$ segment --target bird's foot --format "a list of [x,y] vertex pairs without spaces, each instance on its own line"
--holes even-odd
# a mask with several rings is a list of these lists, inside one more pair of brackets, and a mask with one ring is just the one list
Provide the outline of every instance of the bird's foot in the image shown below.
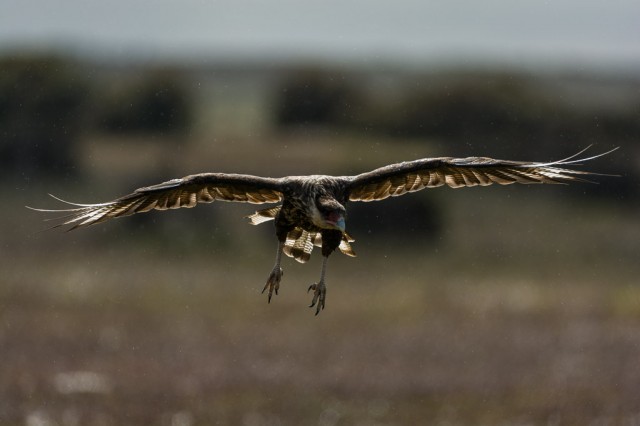
[[271,272],[266,284],[261,292],[264,293],[268,288],[268,303],[270,303],[273,293],[278,294],[278,291],[283,274],[283,269],[277,266],[271,271]]
[[318,315],[320,311],[325,308],[326,287],[322,279],[320,282],[312,284],[308,289],[308,292],[312,290],[314,291],[312,301],[309,307],[313,307],[316,306],[316,311],[315,315]]

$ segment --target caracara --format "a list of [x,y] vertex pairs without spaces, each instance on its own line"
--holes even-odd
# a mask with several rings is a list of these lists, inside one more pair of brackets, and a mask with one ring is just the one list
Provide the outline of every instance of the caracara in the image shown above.
[[70,229],[96,224],[114,218],[150,211],[193,207],[199,203],[208,203],[218,200],[258,204],[275,203],[279,205],[260,210],[249,216],[251,224],[255,225],[274,219],[278,246],[275,263],[264,287],[270,303],[273,293],[277,294],[282,276],[281,259],[282,252],[302,263],[309,259],[314,246],[321,247],[323,259],[320,280],[308,288],[314,292],[310,307],[316,307],[316,315],[325,307],[326,290],[325,277],[328,256],[336,249],[349,256],[356,256],[350,245],[354,240],[346,231],[346,207],[348,202],[368,202],[444,185],[454,188],[502,184],[566,183],[573,181],[585,181],[584,176],[594,173],[566,168],[605,155],[610,152],[586,158],[577,158],[582,152],[563,160],[544,163],[499,160],[483,157],[453,158],[447,157],[422,159],[390,165],[354,176],[336,176],[316,175],[273,178],[239,174],[211,173],[197,174],[138,189],[130,194],[106,203],[94,204],[72,204],[72,208],[54,210],[33,209],[48,212],[67,212],[58,226],[71,225]]

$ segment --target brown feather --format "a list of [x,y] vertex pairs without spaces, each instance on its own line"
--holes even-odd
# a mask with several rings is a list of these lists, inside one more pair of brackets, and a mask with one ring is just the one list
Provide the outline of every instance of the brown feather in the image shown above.
[[[330,201],[344,212],[346,201],[373,201],[430,188],[446,185],[453,188],[521,183],[567,183],[573,181],[585,181],[584,177],[593,173],[567,168],[612,152],[576,160],[583,151],[566,159],[548,163],[540,163],[497,160],[485,157],[453,158],[449,157],[429,158],[389,165],[357,176],[294,176],[275,179],[248,175],[211,173],[196,174],[139,189],[128,195],[106,203],[96,204],[76,204],[57,199],[72,206],[70,208],[57,210],[33,209],[40,211],[66,213],[63,217],[53,219],[63,221],[54,227],[70,224],[70,230],[103,222],[110,219],[151,211],[194,207],[198,204],[219,201],[245,202],[257,204],[282,202],[281,205],[260,210],[248,216],[251,224],[255,225],[276,219],[276,233],[283,244],[284,253],[302,263],[308,261],[315,245],[323,248],[323,256],[337,249],[349,256],[356,256],[350,244],[354,239],[346,233],[339,234],[331,233],[315,224],[314,213],[319,199]],[[322,232],[330,241],[323,242]]]
[[581,160],[573,160],[574,156],[564,160],[547,163],[540,163],[497,160],[485,157],[452,158],[448,157],[430,158],[390,165],[349,178],[348,195],[350,201],[373,201],[382,200],[391,196],[399,196],[410,192],[447,185],[453,188],[480,186],[486,186],[494,183],[502,185],[517,183],[527,184],[542,183],[567,183],[573,181],[585,181],[581,176],[593,174],[592,173],[562,167],[573,165],[578,161],[586,161],[607,154],[609,152]]
[[[65,221],[57,226],[72,225],[70,230],[103,222],[110,219],[156,210],[162,210],[182,208],[193,208],[199,203],[209,203],[217,200],[224,201],[246,202],[255,204],[279,202],[283,200],[282,185],[281,180],[247,175],[205,173],[188,176],[184,178],[171,180],[160,184],[138,189],[130,194],[107,203],[83,205],[65,202],[75,207],[57,210],[69,213]],[[48,210],[34,209],[44,211]]]
[[282,206],[277,206],[269,208],[260,210],[250,215],[246,216],[250,221],[251,225],[256,225],[272,220],[274,220],[280,210]]

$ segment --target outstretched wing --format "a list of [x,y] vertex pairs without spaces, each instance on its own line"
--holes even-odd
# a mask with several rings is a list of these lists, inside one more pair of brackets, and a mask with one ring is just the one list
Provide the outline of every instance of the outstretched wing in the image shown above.
[[565,183],[573,181],[586,181],[582,176],[595,174],[589,172],[564,168],[608,154],[616,149],[589,158],[576,159],[584,150],[575,155],[560,161],[541,163],[499,160],[483,157],[451,158],[452,157],[429,158],[389,165],[372,171],[348,178],[347,189],[349,201],[375,201],[424,189],[447,185],[453,188],[490,185],[494,183],[505,185],[516,183],[530,184],[537,183]]
[[191,208],[200,203],[209,203],[217,200],[254,203],[255,204],[280,202],[283,198],[281,179],[268,178],[248,175],[212,173],[203,173],[172,180],[156,185],[137,189],[132,193],[107,203],[93,204],[81,204],[71,203],[55,198],[73,206],[72,208],[52,210],[30,208],[34,210],[48,212],[62,212],[67,214],[58,218],[62,222],[55,226],[72,225],[69,230],[102,222],[111,219],[154,210],[161,210],[183,208]]

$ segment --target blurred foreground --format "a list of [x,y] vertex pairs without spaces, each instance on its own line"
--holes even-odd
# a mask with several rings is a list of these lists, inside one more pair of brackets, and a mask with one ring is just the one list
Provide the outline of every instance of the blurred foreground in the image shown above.
[[[376,231],[356,235],[357,259],[334,255],[330,261],[327,309],[316,318],[308,307],[307,286],[318,278],[320,263],[317,253],[306,266],[287,260],[282,290],[269,306],[260,291],[271,267],[275,243],[270,225],[253,228],[240,218],[253,208],[222,203],[197,208],[245,227],[236,237],[215,221],[186,224],[197,210],[151,214],[155,218],[168,215],[153,238],[124,220],[73,233],[30,234],[3,262],[1,356],[4,371],[0,385],[0,418],[3,424],[248,424],[413,424],[417,418],[429,424],[585,424],[593,420],[631,424],[640,420],[640,375],[636,367],[640,346],[640,288],[637,284],[640,232],[634,212],[606,203],[583,203],[577,196],[570,206],[540,192],[563,190],[558,187],[516,187],[428,191],[412,196],[444,199],[448,225],[442,237],[434,241],[399,237],[376,238]],[[24,214],[18,229],[38,227],[38,214]]]
[[[466,133],[446,135],[456,127],[431,126],[431,136],[389,117],[389,128],[354,131],[354,124],[308,122],[313,113],[295,124],[265,125],[265,111],[231,89],[217,85],[220,109],[199,107],[200,115],[184,129],[122,130],[123,123],[110,114],[114,128],[89,126],[55,135],[74,138],[65,157],[43,178],[38,144],[12,151],[24,164],[38,160],[5,180],[8,207],[3,221],[0,294],[0,425],[169,425],[532,424],[640,424],[640,285],[640,228],[637,222],[635,145],[630,142],[637,129],[620,125],[603,130],[594,154],[623,143],[623,149],[585,166],[589,170],[624,174],[621,178],[595,177],[600,185],[490,187],[455,190],[440,188],[381,202],[349,207],[348,228],[355,238],[356,259],[334,254],[329,261],[327,309],[314,318],[306,289],[320,274],[319,252],[304,266],[286,258],[281,293],[268,305],[260,292],[272,265],[276,243],[270,223],[251,228],[242,217],[254,211],[254,206],[218,203],[189,210],[150,213],[67,234],[55,231],[40,233],[42,216],[21,206],[55,207],[58,203],[45,197],[47,192],[78,202],[101,202],[127,193],[137,187],[199,171],[222,171],[273,175],[322,173],[353,174],[392,162],[439,155],[493,155],[524,151],[513,159],[546,161],[575,152],[588,141],[546,138],[554,127],[532,131],[533,142],[516,144],[507,131],[492,145],[489,136],[478,143]],[[628,114],[612,114],[606,123],[627,123]],[[516,132],[518,119],[495,127]],[[490,135],[468,122],[467,132]],[[206,110],[217,120],[207,128]],[[15,140],[31,140],[15,131]],[[582,126],[562,127],[577,132]],[[13,125],[23,126],[15,114]]]

